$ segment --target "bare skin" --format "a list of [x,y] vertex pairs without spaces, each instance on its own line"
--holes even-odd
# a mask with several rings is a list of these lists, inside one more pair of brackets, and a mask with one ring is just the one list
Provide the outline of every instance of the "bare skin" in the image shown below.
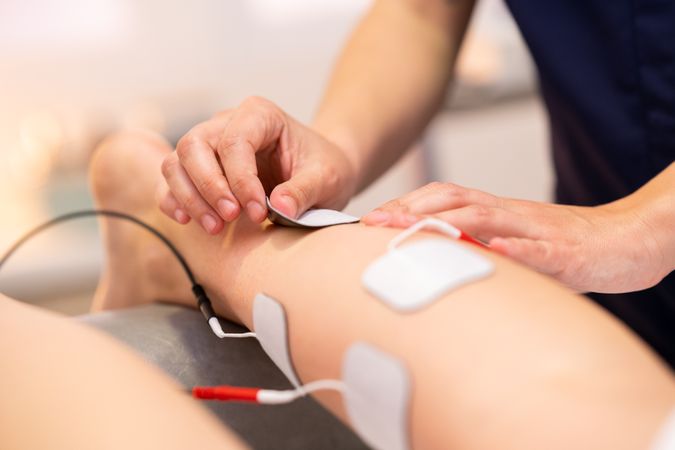
[[[175,152],[167,154],[163,172],[170,189],[164,189],[158,199],[162,212],[179,223],[197,222],[209,234],[218,235],[228,223],[244,213],[258,224],[266,218],[265,193],[269,194],[273,206],[290,216],[297,216],[312,206],[339,209],[386,170],[421,136],[425,127],[443,104],[475,0],[375,0],[349,39],[337,63],[312,123],[305,126],[268,100],[251,96],[239,105],[195,126],[179,141]],[[393,226],[406,226],[413,215],[435,215],[491,241],[493,249],[528,267],[546,274],[579,291],[614,293],[630,292],[652,287],[675,268],[675,207],[675,164],[671,166],[634,194],[599,207],[577,207],[503,198],[452,184],[435,184],[388,203],[364,218],[364,223]]]
[[3,362],[0,382],[0,448],[7,450],[20,449],[113,449],[132,448],[155,449],[239,449],[245,446],[213,416],[189,398],[175,382],[113,339],[88,327],[0,295],[0,353]]
[[[311,233],[256,224],[245,219],[234,222],[220,235],[209,236],[195,223],[183,228],[157,211],[151,177],[160,174],[161,161],[171,148],[156,136],[136,133],[112,137],[99,150],[92,166],[93,187],[100,207],[123,210],[147,221],[165,232],[185,255],[222,315],[251,327],[251,299],[261,291],[282,302],[288,316],[292,359],[303,382],[324,378],[339,378],[343,352],[355,341],[366,341],[405,361],[412,374],[414,387],[410,424],[414,448],[646,448],[675,402],[674,377],[653,353],[620,323],[586,300],[546,278],[493,254],[485,254],[497,264],[495,276],[451,292],[429,307],[414,314],[398,314],[366,293],[359,282],[363,269],[382,252],[397,230],[350,225],[325,229]],[[126,307],[130,300],[146,302],[162,299],[193,305],[187,282],[175,261],[150,235],[113,221],[104,221],[109,258],[106,284],[97,292],[96,309]],[[340,395],[328,393],[317,396],[330,410],[347,422]]]
[[[186,394],[181,386],[113,339],[88,327],[0,295],[0,354],[3,362],[0,385],[0,449],[66,448],[70,449],[117,448],[177,449],[194,448],[232,449],[245,448],[244,444],[215,418]],[[97,309],[104,301],[129,299],[150,299],[157,291],[147,289],[160,280],[145,282],[143,278],[152,274],[143,269],[140,279],[131,275],[149,264],[159,270],[166,255],[152,252],[154,247],[133,229],[120,226],[107,230],[106,243],[110,255],[108,269],[98,288]],[[106,177],[97,177],[95,194],[110,208],[136,210],[145,209],[149,200],[136,195],[154,188],[154,179],[150,181],[139,173],[127,173],[123,165],[113,164],[106,167]],[[134,184],[120,183],[129,175],[136,176]],[[152,161],[142,154],[138,168]]]
[[426,216],[433,216],[452,224],[490,243],[492,249],[540,272],[552,276],[567,286],[580,292],[596,292],[617,293],[641,290],[654,286],[675,269],[675,235],[672,231],[675,218],[675,162],[661,173],[631,195],[605,205],[590,207],[548,204],[500,197],[448,183],[432,183],[382,206],[362,219],[366,224],[406,227]]
[[356,192],[361,190],[390,167],[419,136],[443,102],[463,37],[475,0],[376,0],[349,40],[337,64],[312,125],[303,125],[270,101],[259,97],[249,97],[236,107],[226,110],[195,126],[179,140],[175,152],[167,155],[163,171],[169,188],[158,198],[162,211],[180,224],[196,221],[207,233],[215,235],[221,232],[225,224],[244,214],[258,224],[266,219],[265,191],[269,194],[272,205],[291,217],[297,216],[312,206],[342,209]]

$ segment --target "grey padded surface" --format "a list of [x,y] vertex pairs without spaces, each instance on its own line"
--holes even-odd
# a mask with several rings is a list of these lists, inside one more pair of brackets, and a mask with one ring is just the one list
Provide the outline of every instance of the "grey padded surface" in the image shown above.
[[[255,339],[219,339],[213,335],[201,314],[194,310],[172,305],[158,304],[81,316],[77,319],[110,334],[132,347],[146,359],[158,366],[185,386],[226,384],[284,389],[291,388],[290,384],[263,351]],[[261,406],[239,403],[227,403],[209,402],[205,403],[224,423],[238,434],[254,449],[363,449],[367,448],[357,436],[315,401],[310,398],[303,398],[289,405],[271,406]],[[236,325],[222,321],[226,331],[237,332],[246,330]]]

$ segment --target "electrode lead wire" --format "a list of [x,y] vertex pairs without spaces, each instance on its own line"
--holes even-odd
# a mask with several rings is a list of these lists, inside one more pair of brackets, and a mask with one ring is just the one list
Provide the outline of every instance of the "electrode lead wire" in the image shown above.
[[170,240],[158,230],[137,218],[125,213],[109,210],[81,210],[59,216],[33,229],[20,238],[0,259],[0,270],[13,254],[29,240],[46,230],[62,223],[83,218],[103,216],[133,223],[149,232],[160,240],[170,250],[181,266],[192,286],[192,291],[197,301],[197,305],[205,318],[210,328],[218,338],[241,338],[256,337],[255,333],[251,332],[239,333],[228,333],[224,332],[210,301],[204,289],[197,281],[185,258]]

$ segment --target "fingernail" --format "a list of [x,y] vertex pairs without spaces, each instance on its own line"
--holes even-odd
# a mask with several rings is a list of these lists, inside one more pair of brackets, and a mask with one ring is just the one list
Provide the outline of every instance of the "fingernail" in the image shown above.
[[204,214],[206,215],[202,216],[201,223],[203,227],[208,233],[212,234],[217,226],[217,222],[215,218],[209,214]]
[[190,218],[184,211],[180,209],[176,209],[174,213],[174,216],[177,221],[181,224],[186,224],[190,219]]
[[256,202],[252,201],[247,204],[246,208],[249,216],[253,221],[258,222],[262,222],[265,217],[265,211],[261,205]]
[[374,211],[363,217],[363,221],[370,224],[375,225],[382,225],[388,223],[391,219],[391,213],[384,211]]
[[220,199],[217,203],[218,212],[224,219],[228,220],[232,220],[234,215],[236,212],[237,206],[231,201],[227,199]]

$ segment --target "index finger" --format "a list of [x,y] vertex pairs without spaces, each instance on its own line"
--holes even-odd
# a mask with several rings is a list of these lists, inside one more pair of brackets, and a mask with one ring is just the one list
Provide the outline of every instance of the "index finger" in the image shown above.
[[481,191],[464,187],[450,183],[432,182],[400,198],[387,203],[378,209],[390,211],[400,210],[407,213],[416,215],[423,214],[433,214],[474,204],[486,206],[500,206],[499,199],[491,194]]

